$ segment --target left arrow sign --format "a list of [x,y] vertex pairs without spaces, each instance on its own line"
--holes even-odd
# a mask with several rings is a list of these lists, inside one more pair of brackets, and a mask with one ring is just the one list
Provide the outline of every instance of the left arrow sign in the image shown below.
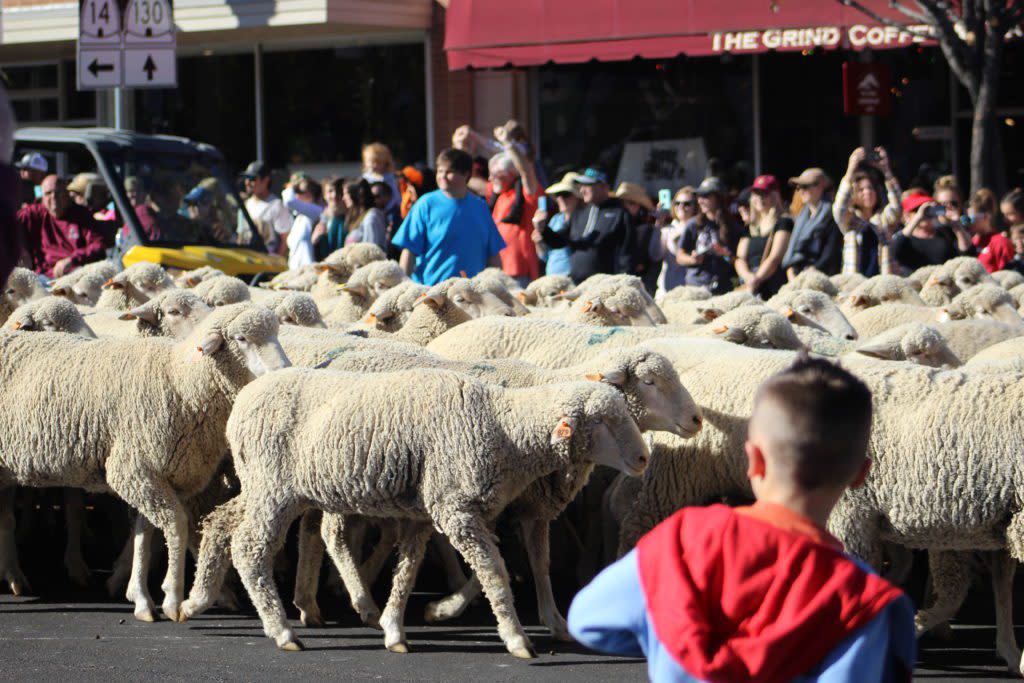
[[113,71],[114,67],[113,63],[101,64],[97,58],[94,58],[92,62],[89,64],[88,69],[93,75],[95,78],[101,72],[109,72]]

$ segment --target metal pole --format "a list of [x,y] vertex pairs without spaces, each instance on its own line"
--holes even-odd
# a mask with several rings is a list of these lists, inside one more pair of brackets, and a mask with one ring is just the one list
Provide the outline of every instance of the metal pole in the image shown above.
[[950,142],[951,172],[954,177],[959,178],[959,145],[958,124],[959,102],[959,83],[951,68],[949,69],[950,109],[950,132],[951,130]]
[[[859,117],[860,145],[867,149],[872,149],[875,145],[875,117],[868,115]],[[872,55],[870,49],[865,49],[860,52],[858,57],[861,63],[870,63],[872,60]]]
[[753,54],[751,63],[752,71],[751,75],[752,79],[753,131],[754,161],[754,167],[755,175],[760,175],[762,172],[762,137],[761,114],[761,99],[760,92],[761,88],[760,77],[760,60],[758,54]]
[[113,93],[114,105],[114,128],[118,130],[124,130],[124,90],[120,87],[115,88]]
[[432,67],[432,37],[429,32],[424,37],[425,83],[425,94],[427,149],[427,158],[428,164],[432,164],[435,158],[434,111],[434,93]]
[[255,116],[256,138],[256,160],[265,160],[264,112],[263,99],[263,76],[262,45],[255,42],[253,51],[254,64]]

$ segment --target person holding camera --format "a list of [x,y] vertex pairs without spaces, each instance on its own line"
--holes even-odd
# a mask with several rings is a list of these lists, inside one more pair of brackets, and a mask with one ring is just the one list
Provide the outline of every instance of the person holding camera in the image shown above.
[[[842,273],[860,273],[868,277],[894,272],[889,252],[889,244],[892,236],[899,228],[901,216],[901,188],[891,169],[888,156],[884,148],[877,147],[870,151],[858,146],[850,156],[847,170],[840,182],[832,208],[833,217],[844,237]],[[878,183],[880,174],[885,183]]]
[[938,223],[939,217],[945,215],[947,208],[936,203],[932,197],[922,193],[913,193],[904,198],[902,202],[902,211],[907,220],[904,228],[894,236],[890,245],[891,255],[898,265],[910,271],[929,265],[939,265],[956,256],[973,256],[976,252],[969,235],[963,225],[958,222],[947,227]]

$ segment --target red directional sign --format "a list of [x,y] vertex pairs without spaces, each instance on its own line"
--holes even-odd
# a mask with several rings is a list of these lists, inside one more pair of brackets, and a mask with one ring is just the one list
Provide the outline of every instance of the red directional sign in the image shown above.
[[863,116],[867,115],[886,116],[890,114],[892,97],[891,72],[887,64],[845,62],[842,66],[843,72],[843,91],[844,113],[853,116]]

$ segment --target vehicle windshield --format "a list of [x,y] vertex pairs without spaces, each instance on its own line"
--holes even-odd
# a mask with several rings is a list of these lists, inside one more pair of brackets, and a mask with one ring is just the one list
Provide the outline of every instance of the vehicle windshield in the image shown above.
[[138,221],[139,237],[143,244],[173,246],[188,244],[263,247],[240,205],[238,197],[219,165],[209,156],[134,151],[110,160],[124,185],[125,195]]

